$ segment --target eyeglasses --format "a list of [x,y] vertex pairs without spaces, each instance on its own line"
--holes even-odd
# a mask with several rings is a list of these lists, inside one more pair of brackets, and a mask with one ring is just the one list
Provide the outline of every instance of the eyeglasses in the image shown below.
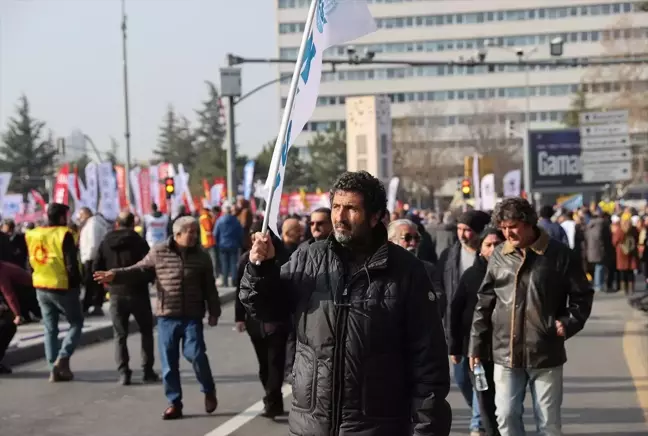
[[401,236],[401,240],[403,240],[408,243],[413,242],[411,241],[418,242],[420,241],[420,235],[416,234],[410,234],[408,233]]

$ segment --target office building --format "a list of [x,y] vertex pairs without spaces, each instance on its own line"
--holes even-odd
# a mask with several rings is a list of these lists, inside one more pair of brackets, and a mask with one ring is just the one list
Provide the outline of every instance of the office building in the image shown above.
[[[391,109],[395,127],[403,119],[419,128],[419,135],[441,147],[457,149],[485,139],[489,135],[502,136],[509,121],[523,130],[527,112],[531,128],[562,127],[564,116],[574,100],[574,95],[583,82],[596,81],[596,85],[586,85],[586,92],[599,101],[610,101],[628,89],[625,79],[610,69],[604,76],[594,72],[592,68],[557,67],[536,67],[526,70],[518,66],[496,68],[491,72],[484,64],[473,67],[441,66],[414,66],[367,64],[340,67],[323,75],[317,109],[296,144],[304,145],[315,132],[333,128],[345,128],[347,97],[380,94],[388,95],[392,102]],[[637,51],[633,47],[648,45],[648,13],[640,11],[639,2],[608,0],[446,0],[368,0],[379,30],[352,43],[355,53],[361,57],[366,53],[375,54],[374,59],[459,61],[472,58],[478,62],[481,54],[486,61],[514,61],[521,57],[536,60],[551,60],[550,43],[560,37],[564,43],[561,58],[566,59],[599,58],[619,55],[624,50]],[[277,0],[278,55],[282,58],[296,58],[310,0]],[[346,58],[349,46],[329,48],[326,56],[336,58]],[[283,107],[288,90],[288,84],[279,85],[279,103]],[[499,125],[497,132],[483,133],[475,124]],[[294,67],[289,64],[279,64],[279,73],[289,75]],[[634,82],[643,80],[640,75],[629,80]],[[394,142],[399,140],[395,131]]]

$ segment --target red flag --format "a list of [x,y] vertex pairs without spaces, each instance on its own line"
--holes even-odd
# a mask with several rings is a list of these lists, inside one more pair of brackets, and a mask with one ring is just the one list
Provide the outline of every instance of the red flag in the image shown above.
[[74,180],[75,198],[80,199],[81,199],[81,192],[79,182],[78,166],[76,163],[74,166]]
[[65,163],[60,169],[57,176],[53,192],[53,202],[56,203],[68,205],[69,187],[69,164]]

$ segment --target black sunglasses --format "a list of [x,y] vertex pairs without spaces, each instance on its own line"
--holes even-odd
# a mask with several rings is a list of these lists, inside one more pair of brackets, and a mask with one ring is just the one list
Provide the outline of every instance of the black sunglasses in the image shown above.
[[408,243],[410,243],[413,239],[413,241],[418,242],[420,241],[420,236],[421,235],[408,233],[401,236],[401,240],[403,240]]

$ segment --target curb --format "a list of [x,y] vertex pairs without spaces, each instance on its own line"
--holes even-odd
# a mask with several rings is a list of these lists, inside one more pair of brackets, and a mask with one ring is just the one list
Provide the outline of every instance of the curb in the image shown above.
[[[11,366],[15,366],[46,358],[43,342],[38,342],[24,347],[8,350],[3,362]],[[112,325],[106,325],[82,333],[81,339],[77,348],[83,347],[96,344],[113,339],[113,330]],[[221,305],[225,305],[234,301],[236,293],[234,290],[220,295]],[[138,333],[138,327],[135,321],[131,320],[129,324],[129,333]],[[154,317],[154,326],[156,319],[155,314]]]

